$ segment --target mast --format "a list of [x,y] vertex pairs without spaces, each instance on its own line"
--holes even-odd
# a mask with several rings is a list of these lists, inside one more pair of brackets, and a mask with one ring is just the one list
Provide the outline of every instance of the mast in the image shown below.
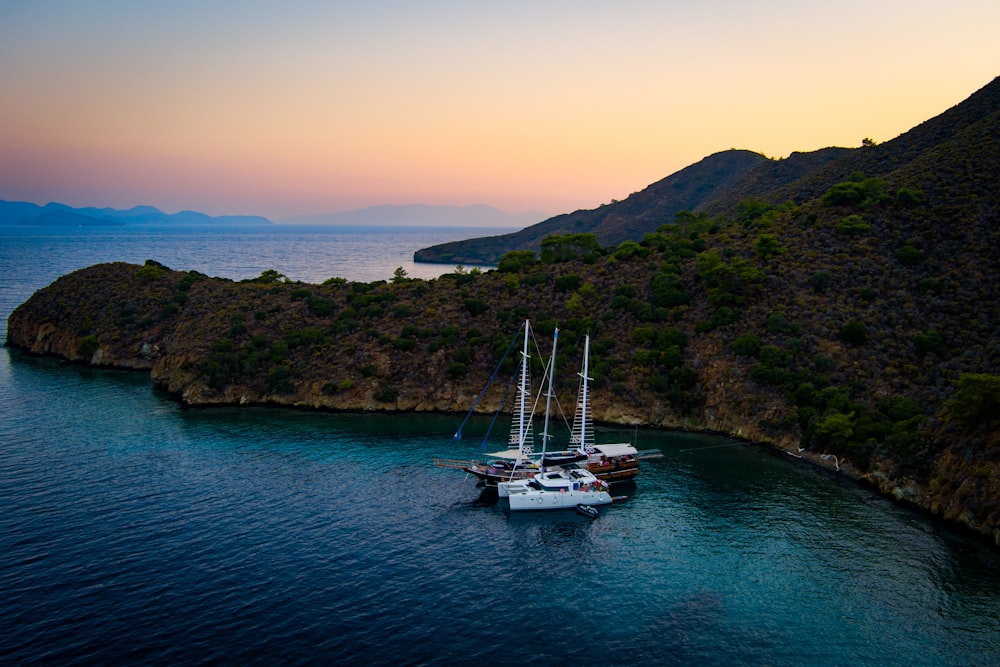
[[546,397],[546,403],[542,443],[542,457],[544,460],[544,454],[546,450],[548,439],[548,430],[551,400],[553,395],[554,371],[558,338],[558,328],[556,328],[554,334],[553,345],[549,367],[548,387]]
[[582,371],[579,375],[581,379],[581,384],[571,439],[571,444],[576,444],[578,452],[589,455],[588,449],[593,449],[594,437],[589,420],[589,375],[589,333],[585,338],[585,346]]
[[519,406],[518,413],[512,421],[509,443],[518,445],[518,456],[514,465],[520,464],[526,456],[530,456],[531,452],[530,436],[531,426],[531,421],[527,416],[526,406],[530,392],[529,359],[529,321],[526,319],[524,329],[524,340],[521,363],[521,375],[518,386],[519,396]]

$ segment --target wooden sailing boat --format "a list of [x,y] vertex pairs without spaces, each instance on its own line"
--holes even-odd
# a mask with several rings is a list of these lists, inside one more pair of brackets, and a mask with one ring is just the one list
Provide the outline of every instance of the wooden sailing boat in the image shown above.
[[[510,448],[489,454],[487,461],[435,459],[435,466],[463,469],[488,486],[495,486],[499,483],[530,478],[542,470],[585,469],[602,481],[612,483],[634,480],[639,470],[639,460],[661,456],[658,450],[638,451],[631,443],[596,444],[590,408],[589,375],[590,336],[586,335],[575,417],[571,430],[570,449],[539,454],[534,451],[532,426],[533,405],[530,381],[530,362],[528,340],[530,336],[530,324],[526,320],[524,328],[524,344],[518,369],[517,408],[513,415],[509,440]],[[546,426],[543,435],[543,450],[548,446],[548,405],[553,397],[552,384],[550,380],[547,397]],[[555,349],[558,338],[558,329],[554,336],[553,352],[546,370],[550,377],[554,371]]]
[[558,332],[557,328],[554,335],[551,359],[549,363],[542,447],[543,470],[527,478],[497,482],[498,496],[512,511],[561,509],[608,504],[612,502],[607,483],[599,480],[590,471],[562,466],[547,470],[544,466],[551,402],[553,396],[554,370]]

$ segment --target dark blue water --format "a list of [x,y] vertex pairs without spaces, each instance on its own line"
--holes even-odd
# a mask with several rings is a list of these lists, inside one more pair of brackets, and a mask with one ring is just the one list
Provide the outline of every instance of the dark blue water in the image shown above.
[[[430,466],[438,454],[471,455],[479,449],[474,425],[458,448],[447,443],[461,416],[358,416],[252,409],[185,410],[151,390],[147,377],[123,372],[95,371],[4,351],[0,353],[0,662],[5,664],[486,664],[1000,665],[1000,557],[994,552],[839,479],[724,438],[638,432],[640,447],[659,447],[666,455],[646,464],[627,501],[604,509],[594,522],[571,512],[505,516],[495,505],[476,503],[479,491],[462,474]],[[23,252],[0,252],[5,275],[18,277],[0,293],[4,322],[12,307],[50,280],[46,271],[66,260],[66,239],[18,236]],[[202,241],[205,254],[226,258],[239,252],[282,259],[281,241]],[[163,254],[137,250],[129,240],[73,238],[73,262],[88,250],[163,258],[171,244],[159,237]],[[160,260],[182,269],[191,241],[178,235],[174,260]],[[288,274],[297,264],[294,256],[266,265]]]

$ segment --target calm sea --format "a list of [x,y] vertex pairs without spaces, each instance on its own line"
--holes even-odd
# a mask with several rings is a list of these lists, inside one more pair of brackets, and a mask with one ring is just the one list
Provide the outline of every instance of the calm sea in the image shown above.
[[[339,415],[258,409],[185,410],[151,390],[144,374],[91,370],[3,350],[0,354],[0,664],[210,664],[893,665],[1000,665],[1000,554],[833,476],[724,438],[639,431],[638,446],[663,450],[664,458],[646,463],[628,498],[591,521],[571,512],[507,517],[461,474],[429,465],[433,456],[474,456],[486,421],[467,426],[463,443],[449,443],[461,417]],[[4,339],[10,310],[60,274],[100,261],[157,259],[168,266],[232,278],[252,277],[271,267],[296,280],[384,279],[399,265],[413,275],[432,276],[450,267],[413,267],[412,251],[432,243],[484,233],[480,230],[299,229],[0,231],[0,308]],[[605,429],[598,437],[617,439],[634,435]]]

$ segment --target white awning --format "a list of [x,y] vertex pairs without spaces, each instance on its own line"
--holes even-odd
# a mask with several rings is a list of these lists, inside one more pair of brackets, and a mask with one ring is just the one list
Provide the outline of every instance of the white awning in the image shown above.
[[486,455],[488,457],[506,459],[516,459],[519,454],[519,450],[515,449],[508,449],[500,452],[490,453]]
[[602,454],[608,457],[616,457],[620,456],[633,455],[637,454],[637,450],[631,445],[627,443],[620,443],[616,444],[598,444],[593,447]]

